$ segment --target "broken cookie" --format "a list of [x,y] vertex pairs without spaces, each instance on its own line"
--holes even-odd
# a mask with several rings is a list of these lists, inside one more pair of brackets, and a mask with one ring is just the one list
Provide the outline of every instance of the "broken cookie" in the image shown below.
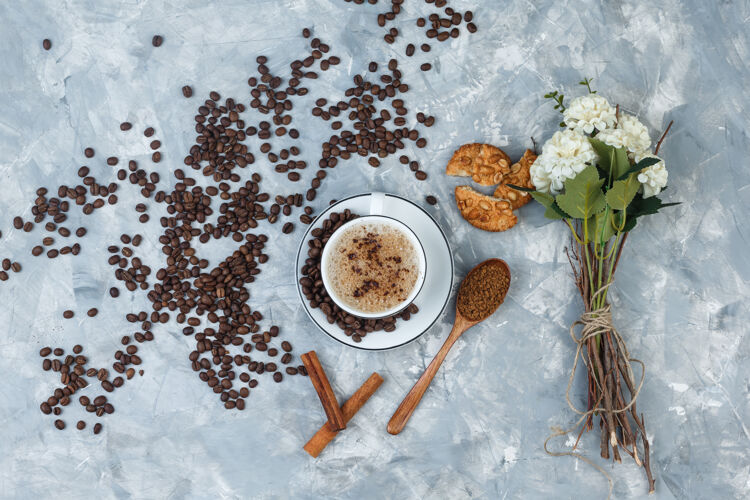
[[532,198],[527,192],[519,191],[506,185],[508,184],[533,189],[535,188],[531,180],[530,173],[530,168],[538,156],[531,150],[527,149],[519,162],[512,165],[509,173],[502,178],[501,183],[496,189],[493,197],[507,199],[511,204],[514,210],[528,203]]
[[509,229],[515,225],[517,221],[517,216],[512,212],[511,203],[507,200],[485,195],[476,191],[469,186],[464,185],[455,187],[455,196],[457,205],[462,215],[469,223],[478,228],[487,231],[499,232]]
[[473,181],[486,186],[498,184],[506,174],[510,172],[511,161],[507,154],[497,147],[487,144],[474,143],[464,145],[455,151],[446,168],[446,174],[453,176],[464,176],[471,177]]

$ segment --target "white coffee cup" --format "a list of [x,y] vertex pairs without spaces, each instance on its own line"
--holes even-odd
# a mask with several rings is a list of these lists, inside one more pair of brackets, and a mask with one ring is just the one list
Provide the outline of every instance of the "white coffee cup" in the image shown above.
[[[370,214],[359,217],[344,224],[332,234],[323,249],[321,260],[321,277],[326,291],[336,305],[346,312],[355,316],[370,319],[384,318],[399,312],[411,304],[420,291],[424,283],[426,268],[426,260],[424,248],[417,236],[409,227],[402,222],[394,218],[382,215],[386,194],[377,192],[371,194],[370,209]],[[335,248],[337,242],[347,229],[374,223],[389,226],[397,230],[409,239],[416,254],[418,263],[418,270],[417,279],[411,292],[406,299],[390,309],[373,313],[369,313],[352,308],[346,305],[336,293],[328,275],[329,260],[331,256],[331,249]]]

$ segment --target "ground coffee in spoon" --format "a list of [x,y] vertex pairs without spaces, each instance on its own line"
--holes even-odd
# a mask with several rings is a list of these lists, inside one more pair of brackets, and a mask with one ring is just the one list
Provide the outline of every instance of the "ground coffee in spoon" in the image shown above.
[[506,266],[497,260],[489,260],[470,272],[462,282],[457,296],[457,308],[461,315],[472,321],[480,321],[492,314],[503,301],[509,287],[510,279]]

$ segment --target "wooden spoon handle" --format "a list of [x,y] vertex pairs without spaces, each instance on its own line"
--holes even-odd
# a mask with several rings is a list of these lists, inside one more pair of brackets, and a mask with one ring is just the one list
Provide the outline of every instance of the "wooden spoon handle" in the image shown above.
[[390,434],[395,435],[400,433],[403,429],[418,405],[449,351],[455,342],[466,329],[473,325],[473,323],[468,323],[457,318],[453,328],[443,345],[432,361],[410,391],[405,397],[388,423],[387,430]]

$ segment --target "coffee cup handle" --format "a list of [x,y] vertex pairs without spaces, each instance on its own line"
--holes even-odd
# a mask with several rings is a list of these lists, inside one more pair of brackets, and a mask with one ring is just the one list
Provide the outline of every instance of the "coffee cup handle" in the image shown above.
[[379,192],[374,192],[371,194],[370,207],[370,215],[382,215],[385,199],[385,193]]

